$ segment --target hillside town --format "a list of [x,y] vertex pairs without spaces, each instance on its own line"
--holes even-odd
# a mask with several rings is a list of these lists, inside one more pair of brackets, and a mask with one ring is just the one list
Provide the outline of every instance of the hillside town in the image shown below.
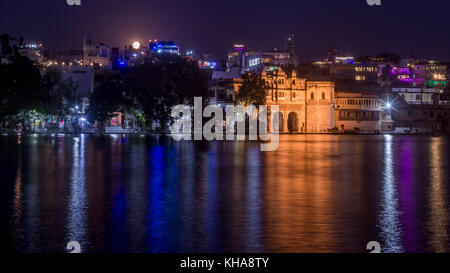
[[[265,105],[279,105],[280,133],[334,133],[357,134],[391,133],[404,134],[450,134],[450,112],[449,63],[443,61],[423,59],[418,56],[403,56],[393,53],[382,53],[372,56],[358,56],[344,55],[332,47],[324,48],[324,58],[310,63],[305,63],[296,55],[294,35],[288,35],[281,48],[265,49],[252,49],[241,43],[232,44],[225,60],[220,60],[208,53],[198,53],[191,49],[182,48],[178,43],[150,38],[146,41],[133,41],[128,45],[116,47],[97,41],[88,35],[81,40],[81,48],[67,51],[48,50],[43,41],[31,41],[2,34],[0,45],[1,73],[10,74],[18,57],[27,59],[47,78],[50,70],[59,75],[59,89],[53,88],[53,93],[72,88],[70,99],[61,98],[61,105],[65,110],[58,113],[34,110],[33,105],[9,111],[0,111],[0,130],[4,133],[28,132],[33,133],[131,133],[164,132],[170,127],[170,120],[163,117],[165,112],[170,117],[170,109],[174,104],[190,101],[192,95],[207,97],[208,103],[223,106],[240,104],[238,95],[248,75],[256,76],[264,82]],[[186,80],[181,71],[177,87],[170,89],[167,82],[158,83],[173,67],[160,64],[177,62],[201,80],[199,85],[194,76]],[[10,97],[14,89],[11,84],[5,83],[12,76],[3,76],[0,97],[4,109],[16,101]],[[168,95],[175,89],[183,93],[174,100],[150,99],[161,97],[147,91],[153,88]],[[126,106],[112,107],[114,94],[127,101]],[[104,102],[103,115],[99,114],[99,105]],[[114,83],[121,86],[119,91],[110,91],[116,87]],[[162,105],[160,110],[155,110],[155,105]],[[154,71],[157,65],[162,70]],[[134,90],[145,90],[140,93]]]

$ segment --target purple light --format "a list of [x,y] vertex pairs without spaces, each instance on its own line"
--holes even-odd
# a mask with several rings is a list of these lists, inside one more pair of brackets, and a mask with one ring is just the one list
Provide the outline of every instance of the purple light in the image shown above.
[[409,68],[399,68],[395,67],[391,69],[391,75],[407,74],[411,74],[411,69]]
[[409,78],[405,78],[407,79],[398,79],[402,82],[413,82],[413,79]]

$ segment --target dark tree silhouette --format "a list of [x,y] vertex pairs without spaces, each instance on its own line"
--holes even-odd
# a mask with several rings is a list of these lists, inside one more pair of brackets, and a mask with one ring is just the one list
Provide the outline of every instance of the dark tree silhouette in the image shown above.
[[170,113],[173,106],[180,104],[184,104],[193,105],[194,97],[203,97],[205,103],[208,96],[208,76],[201,70],[196,62],[192,62],[180,57],[164,56],[157,60],[147,60],[141,64],[131,67],[125,74],[125,83],[127,92],[134,97],[145,115],[145,120],[149,126],[155,121],[159,123],[161,129],[165,129],[171,119]]
[[256,74],[251,74],[249,73],[243,76],[243,83],[239,89],[239,91],[236,95],[236,99],[237,103],[245,105],[252,104],[258,107],[260,105],[264,105],[266,101],[267,92],[268,88],[267,83],[262,79],[260,75]]

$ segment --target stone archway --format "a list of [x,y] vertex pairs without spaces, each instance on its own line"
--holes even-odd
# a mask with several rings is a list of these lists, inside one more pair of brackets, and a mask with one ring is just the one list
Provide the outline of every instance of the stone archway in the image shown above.
[[284,131],[284,117],[282,112],[278,111],[279,112],[274,112],[272,116],[271,123],[271,131],[273,132],[277,131],[277,128],[275,128],[275,122],[276,124],[278,120],[278,132],[280,132],[280,133]]
[[287,128],[290,133],[295,133],[299,131],[299,117],[298,113],[294,112],[290,112],[288,116],[287,127],[289,128]]

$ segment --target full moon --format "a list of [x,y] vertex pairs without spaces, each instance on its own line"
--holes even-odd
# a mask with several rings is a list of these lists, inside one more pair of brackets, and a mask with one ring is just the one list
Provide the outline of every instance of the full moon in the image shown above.
[[140,42],[136,41],[133,43],[133,48],[135,49],[139,49],[140,47]]

